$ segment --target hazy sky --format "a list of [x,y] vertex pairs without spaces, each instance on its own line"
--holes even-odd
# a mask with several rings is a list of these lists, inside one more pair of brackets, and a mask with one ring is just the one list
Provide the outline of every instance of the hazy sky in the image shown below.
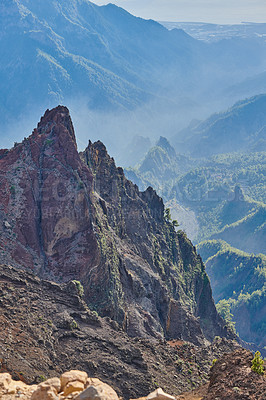
[[96,4],[100,5],[112,3],[124,8],[134,15],[146,18],[151,18],[156,20],[177,22],[181,21],[198,22],[230,23],[251,22],[266,22],[266,0],[115,0],[111,1],[91,0]]

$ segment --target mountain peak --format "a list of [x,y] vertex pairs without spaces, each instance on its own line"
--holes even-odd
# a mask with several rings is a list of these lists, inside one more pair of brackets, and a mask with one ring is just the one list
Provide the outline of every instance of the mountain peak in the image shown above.
[[[0,187],[6,189],[0,191],[0,247],[5,250],[0,253],[0,263],[7,263],[15,267],[31,270],[40,277],[58,282],[65,282],[73,279],[79,280],[84,287],[84,297],[87,303],[100,314],[116,320],[131,336],[181,338],[197,344],[215,336],[228,335],[223,322],[217,314],[211,295],[211,289],[204,271],[204,267],[193,246],[183,234],[177,235],[172,225],[165,220],[163,201],[151,187],[141,194],[136,185],[126,179],[122,168],[117,168],[113,159],[108,154],[105,147],[100,141],[89,144],[85,152],[78,154],[74,132],[68,109],[62,105],[51,110],[47,110],[31,136],[15,147],[0,159]],[[188,287],[196,288],[192,294]],[[186,281],[182,278],[185,270]]]
[[165,150],[166,150],[168,154],[172,156],[176,155],[174,148],[171,145],[167,138],[160,136],[160,137],[157,143],[156,142],[156,146],[160,147]]
[[64,106],[58,105],[58,106],[50,110],[48,108],[45,113],[41,118],[40,122],[38,123],[37,128],[38,134],[51,134],[55,133],[54,129],[57,127],[56,131],[58,133],[62,130],[67,131],[71,138],[74,142],[76,148],[76,140],[73,126],[72,122],[68,108]]
[[[0,197],[0,210],[5,212],[6,220],[10,226],[10,231],[1,232],[7,239],[6,251],[2,259],[12,265],[34,270],[40,275],[57,280],[68,280],[86,268],[88,258],[97,253],[97,246],[94,244],[94,253],[84,247],[81,251],[75,242],[76,236],[79,236],[79,243],[85,243],[91,233],[92,227],[86,197],[91,190],[92,178],[90,171],[83,163],[78,154],[74,130],[69,111],[66,107],[59,106],[51,110],[47,110],[32,134],[20,144],[15,146],[5,156],[0,159],[0,167],[3,174],[0,184],[5,184],[9,188],[8,193],[3,193]],[[73,272],[73,266],[74,262],[78,265]]]
[[158,146],[162,147],[170,145],[169,141],[164,137],[162,136],[160,136],[159,141],[158,139],[157,146]]
[[40,123],[39,121],[38,126],[44,121],[48,119],[52,119],[55,115],[61,114],[62,115],[67,115],[69,119],[70,118],[70,114],[68,109],[67,107],[62,105],[57,105],[59,106],[52,108],[54,109],[47,109],[44,114],[41,118]]

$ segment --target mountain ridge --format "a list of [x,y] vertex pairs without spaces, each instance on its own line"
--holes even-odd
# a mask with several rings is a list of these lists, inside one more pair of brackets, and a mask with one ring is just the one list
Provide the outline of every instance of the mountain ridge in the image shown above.
[[200,243],[197,248],[203,259],[212,284],[213,292],[216,303],[218,302],[217,309],[223,308],[228,309],[236,329],[242,339],[249,342],[254,342],[262,348],[265,346],[265,332],[263,315],[265,311],[265,295],[266,288],[265,284],[266,266],[266,256],[263,254],[254,255],[234,248],[224,241],[220,240],[208,240]]
[[[260,130],[265,127],[266,121],[265,117],[266,103],[266,95],[262,94],[236,102],[233,106],[224,112],[211,115],[209,118],[190,129],[190,127],[179,134],[185,138],[184,143],[178,143],[178,134],[173,140],[176,146],[179,146],[196,158],[210,156],[217,154],[243,151],[250,151],[251,147],[256,145],[255,134]],[[260,151],[264,151],[265,143],[260,143]]]
[[[18,119],[24,123],[27,130],[45,107],[51,108],[60,103],[67,104],[75,114],[76,119],[85,120],[87,129],[95,131],[94,140],[100,138],[109,146],[107,133],[103,133],[102,112],[109,112],[113,117],[116,130],[122,141],[120,151],[129,143],[132,129],[126,125],[124,120],[131,119],[141,135],[146,136],[164,135],[167,131],[171,137],[176,131],[176,126],[183,127],[193,118],[202,118],[210,112],[214,112],[220,104],[232,104],[222,92],[229,86],[257,73],[262,73],[265,68],[263,61],[264,47],[260,51],[244,42],[232,44],[229,40],[221,45],[211,45],[195,39],[180,30],[169,31],[157,22],[138,18],[115,6],[98,6],[85,0],[77,0],[71,1],[47,0],[45,4],[39,0],[12,0],[8,2],[1,2],[0,24],[2,28],[1,33],[0,49],[2,56],[0,89],[2,94],[0,108],[2,116],[0,128],[3,138],[7,141],[10,134],[16,142],[19,134],[13,121]],[[118,148],[117,143],[112,143],[113,148]]]
[[2,190],[0,200],[2,221],[0,243],[2,250],[0,257],[1,261],[37,273],[40,277],[60,282],[76,279],[82,282],[87,304],[101,315],[109,316],[123,326],[129,335],[147,337],[182,337],[199,344],[216,336],[231,336],[216,311],[212,298],[210,284],[202,262],[195,249],[184,233],[176,233],[173,225],[164,218],[164,203],[151,187],[141,193],[136,186],[125,178],[122,168],[116,168],[115,162],[108,154],[104,145],[99,141],[94,143],[90,142],[84,153],[78,153],[71,119],[67,107],[59,106],[52,110],[48,110],[30,137],[6,152],[0,160]]

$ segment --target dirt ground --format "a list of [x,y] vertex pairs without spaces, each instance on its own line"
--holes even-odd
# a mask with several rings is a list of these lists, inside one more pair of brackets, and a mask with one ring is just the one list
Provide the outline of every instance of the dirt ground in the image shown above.
[[204,384],[206,385],[203,385],[199,388],[195,390],[188,392],[184,393],[181,395],[177,396],[177,400],[202,400],[203,398],[207,393],[208,388],[208,384]]

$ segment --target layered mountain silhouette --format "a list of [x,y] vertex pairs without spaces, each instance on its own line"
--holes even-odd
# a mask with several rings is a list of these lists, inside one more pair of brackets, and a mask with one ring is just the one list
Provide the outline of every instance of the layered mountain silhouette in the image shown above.
[[[213,288],[215,301],[223,301],[222,305],[226,304],[226,309],[236,323],[236,329],[242,339],[264,346],[265,331],[263,327],[263,312],[265,304],[265,236],[265,146],[265,94],[239,102],[225,112],[213,115],[204,122],[194,121],[176,139],[175,149],[166,139],[160,139],[155,147],[151,148],[141,163],[133,169],[126,169],[127,176],[145,190],[148,184],[152,185],[163,197],[171,211],[172,216],[195,242],[199,244],[197,248],[206,263]],[[217,249],[209,244],[208,240],[215,244],[223,241],[223,246]],[[227,293],[223,288],[228,286],[236,294]],[[208,256],[204,255],[206,248],[213,251]],[[181,155],[176,152],[183,150],[188,153]],[[248,284],[253,273],[252,287]],[[241,288],[236,290],[236,280]],[[216,291],[221,289],[218,296]]]
[[172,139],[176,146],[196,157],[207,157],[215,154],[246,151],[265,151],[265,145],[266,105],[266,95],[262,94],[238,102],[232,107],[224,112],[211,115],[208,119],[193,126],[189,127]]
[[24,104],[34,104],[41,98],[41,105],[47,101],[54,102],[71,97],[85,96],[86,101],[91,108],[121,107],[131,109],[151,97],[150,90],[159,84],[159,75],[167,68],[174,68],[183,73],[194,57],[190,50],[198,47],[196,41],[180,30],[170,32],[155,21],[148,21],[132,16],[124,10],[111,4],[100,8],[87,0],[63,1],[19,1],[1,2],[1,24],[4,28],[1,34],[2,67],[1,72],[1,92],[6,95],[5,101],[1,100],[1,109],[9,114],[16,109],[22,111]]
[[168,30],[157,22],[135,17],[121,8],[111,4],[100,7],[87,0],[45,1],[37,0],[1,1],[0,8],[1,39],[0,44],[1,59],[0,110],[2,115],[1,126],[4,135],[6,127],[10,125],[14,119],[23,116],[26,110],[31,115],[33,109],[38,111],[48,106],[53,107],[59,102],[70,103],[77,101],[90,110],[136,110],[146,105],[149,115],[154,117],[160,113],[174,115],[178,113],[180,119],[187,118],[206,103],[214,111],[213,104],[220,99],[225,88],[264,71],[265,48],[251,45],[243,39],[236,42],[230,40],[209,44],[193,38],[180,29]]

